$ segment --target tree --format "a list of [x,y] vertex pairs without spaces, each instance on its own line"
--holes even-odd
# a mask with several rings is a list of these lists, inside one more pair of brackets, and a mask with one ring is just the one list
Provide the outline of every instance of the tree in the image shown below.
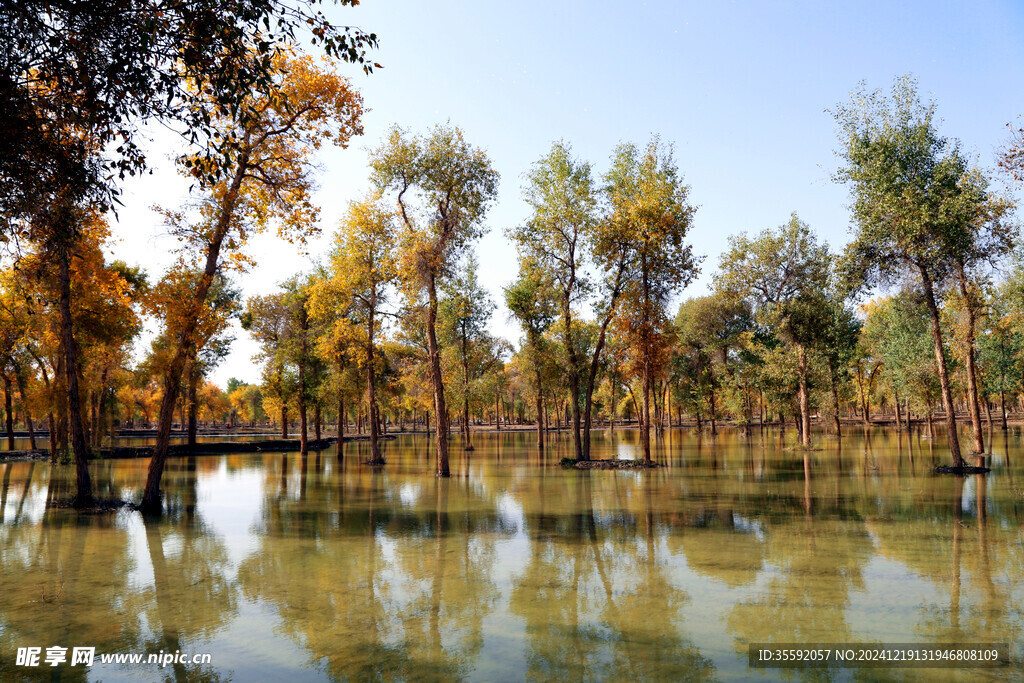
[[267,399],[272,400],[279,413],[283,440],[288,438],[288,405],[295,391],[295,376],[289,371],[286,344],[293,331],[294,315],[284,292],[277,292],[267,295],[248,298],[241,322],[243,329],[247,330],[261,346],[260,359],[264,361],[262,401],[265,411],[271,409],[266,404]]
[[[228,115],[247,125],[262,115],[246,103],[267,98],[276,88],[280,56],[296,44],[299,30],[309,27],[314,45],[320,43],[328,53],[371,69],[364,50],[376,44],[376,36],[354,29],[335,27],[307,2],[272,0],[204,1],[172,4],[139,1],[82,3],[30,0],[0,6],[0,41],[11,47],[0,61],[0,238],[26,237],[46,246],[51,258],[58,264],[62,321],[62,360],[73,446],[79,466],[76,506],[88,506],[92,500],[85,463],[90,455],[83,427],[78,349],[71,323],[70,262],[83,225],[116,202],[118,181],[145,168],[146,158],[135,141],[138,124],[152,118],[183,123],[182,134],[192,142],[207,141],[203,152],[187,161],[198,176],[223,177],[239,155],[237,140],[217,131],[218,120]],[[148,486],[155,492],[159,481]]]
[[999,155],[998,164],[1001,170],[1014,181],[1019,184],[1024,184],[1024,128],[1015,128],[1008,126],[1011,132],[1009,141]]
[[[92,501],[92,487],[87,464],[91,456],[90,434],[96,442],[110,402],[100,399],[109,397],[110,374],[131,355],[131,343],[142,327],[137,312],[138,290],[129,280],[140,276],[125,274],[131,269],[106,262],[102,247],[109,235],[108,223],[94,212],[78,217],[83,220],[78,237],[69,250],[67,263],[54,258],[48,243],[30,239],[6,282],[15,298],[11,303],[12,320],[20,333],[20,366],[30,359],[40,368],[51,404],[50,416],[56,414],[51,435],[51,454],[54,460],[70,437],[76,463],[76,506],[89,506]],[[68,376],[68,336],[74,344],[72,358],[75,371]],[[91,407],[93,419],[89,419],[85,406]],[[81,398],[76,404],[69,393]]]
[[944,207],[947,212],[944,218],[954,228],[948,232],[948,249],[964,315],[965,367],[968,389],[968,405],[971,417],[975,453],[984,453],[979,403],[978,372],[976,362],[976,336],[980,317],[984,316],[984,296],[983,289],[986,277],[985,268],[996,264],[1013,251],[1018,235],[1018,226],[1009,220],[1013,207],[1009,201],[990,192],[988,179],[979,169],[968,167],[965,159],[955,153],[953,159],[959,163],[957,183]]
[[520,324],[526,336],[523,350],[528,350],[529,358],[535,383],[535,402],[537,434],[537,445],[543,449],[544,444],[543,373],[542,367],[546,348],[544,335],[553,323],[557,314],[557,306],[551,282],[541,270],[531,267],[529,262],[520,261],[519,277],[504,290],[506,306]]
[[934,355],[930,352],[932,343],[929,326],[929,313],[922,293],[911,290],[903,290],[895,295],[867,303],[862,307],[866,315],[862,333],[863,342],[873,358],[880,362],[883,375],[887,376],[898,396],[901,392],[906,398],[916,397],[927,410],[930,418],[932,401],[937,398],[940,390],[935,379],[937,373]]
[[308,409],[311,403],[316,407],[314,412],[317,434],[319,434],[319,413],[318,390],[323,374],[319,357],[315,353],[315,332],[312,328],[310,317],[310,300],[314,277],[293,276],[282,284],[286,320],[278,351],[282,363],[295,369],[295,386],[294,394],[299,416],[300,454],[307,454],[309,430]]
[[895,81],[890,98],[877,91],[868,93],[862,85],[848,104],[838,106],[833,113],[839,125],[842,164],[834,179],[850,186],[853,199],[854,238],[844,252],[845,280],[855,289],[890,283],[911,274],[919,281],[931,319],[931,331],[947,427],[947,437],[954,466],[964,466],[956,430],[955,415],[940,320],[938,291],[949,279],[965,285],[967,268],[1003,255],[1014,230],[1003,219],[1008,206],[986,192],[981,177],[969,167],[956,142],[939,135],[934,122],[935,104],[921,104],[914,79],[905,76]]
[[1006,395],[1016,396],[1024,385],[1024,265],[1017,257],[1003,280],[991,293],[989,303],[988,328],[979,338],[979,361],[985,371],[984,376],[990,395],[997,394],[1000,400],[1001,428],[1007,430],[1007,418]]
[[742,334],[752,325],[750,308],[746,300],[719,291],[706,296],[689,299],[681,303],[675,319],[675,331],[679,346],[678,353],[686,358],[679,363],[682,378],[687,380],[688,403],[699,411],[700,400],[706,400],[710,412],[712,434],[716,433],[716,390],[720,384],[720,374],[725,371],[731,348],[740,346]]
[[407,277],[407,291],[412,304],[419,305],[424,292],[427,300],[424,308],[429,370],[437,425],[435,437],[438,476],[450,476],[444,388],[436,330],[439,300],[438,287],[450,274],[459,257],[483,232],[482,221],[497,192],[498,175],[484,151],[466,142],[460,129],[449,125],[440,125],[424,136],[413,136],[397,127],[393,128],[384,143],[371,154],[372,180],[380,191],[390,193],[395,198],[405,231],[402,268]]
[[232,409],[243,422],[248,422],[251,427],[259,420],[264,418],[265,414],[262,408],[262,397],[258,386],[239,381],[235,378],[231,378],[228,383],[228,399]]
[[141,506],[152,513],[160,510],[160,482],[166,458],[174,407],[180,387],[181,374],[195,344],[196,323],[214,277],[221,265],[221,250],[226,244],[229,257],[235,256],[252,231],[264,229],[270,220],[277,219],[279,234],[301,241],[307,233],[315,232],[316,209],[312,203],[311,156],[327,138],[343,148],[352,136],[361,134],[362,101],[346,80],[306,57],[286,55],[276,58],[276,87],[269,97],[257,92],[241,108],[246,117],[220,111],[212,101],[207,111],[218,123],[219,140],[229,139],[235,151],[230,169],[223,180],[202,152],[185,158],[182,164],[207,194],[199,209],[201,220],[193,225],[182,218],[170,221],[179,236],[197,253],[204,266],[176,343],[178,347],[165,375],[165,387],[156,442]]
[[462,375],[461,394],[463,407],[461,423],[465,451],[474,451],[470,435],[469,422],[469,406],[473,383],[484,374],[486,367],[494,358],[491,354],[493,341],[487,331],[487,325],[495,306],[488,293],[481,285],[477,277],[477,261],[471,254],[466,260],[465,265],[457,274],[446,282],[444,288],[445,297],[438,308],[442,331],[442,339],[454,353]]
[[801,442],[804,447],[810,447],[809,347],[819,339],[824,330],[827,318],[824,293],[829,285],[831,258],[826,245],[819,245],[813,233],[794,213],[789,221],[774,231],[767,230],[752,238],[742,235],[730,238],[730,250],[722,256],[717,284],[723,289],[748,300],[755,317],[761,325],[771,330],[794,348],[797,362],[796,373],[799,381],[798,400],[801,423]]
[[[329,55],[361,65],[368,73],[377,65],[367,60],[366,49],[376,46],[376,36],[354,28],[333,26],[317,8],[318,0],[201,0],[185,3],[154,3],[143,0],[80,3],[27,0],[0,5],[0,42],[11,47],[0,61],[0,225],[7,231],[26,213],[56,209],[71,187],[76,197],[94,196],[107,204],[117,191],[116,182],[146,167],[145,155],[136,140],[139,125],[151,119],[182,123],[184,135],[192,141],[213,135],[217,125],[198,102],[211,103],[219,114],[242,110],[253,93],[269,95],[277,88],[275,57],[297,45],[302,30]],[[207,159],[226,169],[237,152],[232,140],[224,138],[208,149]],[[108,149],[108,158],[100,162],[94,150]],[[356,0],[339,0],[343,5],[356,5]]]
[[641,439],[645,461],[650,462],[650,397],[658,354],[665,349],[665,330],[669,322],[665,309],[670,298],[693,279],[698,271],[698,263],[684,239],[691,226],[695,208],[688,203],[689,188],[683,183],[673,156],[673,149],[654,137],[642,151],[630,143],[619,144],[613,153],[612,166],[605,178],[609,208],[608,231],[619,237],[615,240],[625,252],[624,281],[619,323],[633,350],[632,366],[634,376],[639,376],[643,400],[640,417]]
[[816,351],[823,359],[827,372],[828,390],[831,395],[833,419],[837,436],[842,437],[840,418],[840,395],[843,388],[848,386],[848,377],[847,370],[856,353],[861,330],[861,323],[842,296],[831,289],[825,291],[823,302],[823,325],[816,344]]
[[345,310],[352,327],[361,331],[352,341],[359,354],[354,354],[364,371],[372,464],[384,464],[379,443],[379,420],[377,392],[377,378],[381,373],[378,336],[388,303],[392,299],[399,277],[396,216],[376,195],[351,204],[337,234],[330,264],[330,278],[319,282],[311,305],[316,317],[327,317],[332,310]]
[[[194,334],[195,343],[184,371],[186,403],[188,409],[187,444],[192,447],[196,446],[198,405],[197,398],[201,380],[228,354],[233,337],[228,333],[229,322],[239,315],[241,292],[221,273],[217,273],[207,293],[207,304],[200,308]],[[147,310],[164,323],[163,332],[152,342],[153,357],[148,369],[155,373],[162,373],[175,354],[174,341],[180,334],[181,327],[189,322],[186,318],[188,303],[201,275],[197,270],[179,260],[148,293],[145,301]]]
[[562,345],[565,352],[564,372],[568,385],[572,415],[572,435],[575,459],[585,459],[581,438],[580,381],[582,363],[578,349],[577,333],[574,329],[575,307],[589,292],[590,285],[582,270],[592,231],[597,221],[597,196],[589,163],[573,158],[569,146],[562,142],[555,142],[548,154],[532,166],[523,195],[533,214],[524,224],[508,232],[516,245],[521,261],[527,261],[550,280],[558,294]]

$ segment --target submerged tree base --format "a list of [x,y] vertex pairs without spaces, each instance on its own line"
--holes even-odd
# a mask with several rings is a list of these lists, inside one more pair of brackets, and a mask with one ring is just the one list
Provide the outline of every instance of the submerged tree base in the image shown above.
[[50,452],[46,449],[35,449],[33,450],[16,450],[0,452],[0,462],[19,461],[44,461],[50,459]]
[[932,472],[939,474],[967,475],[970,474],[982,474],[990,472],[990,468],[982,466],[970,466],[968,465],[956,466],[945,465],[934,468]]
[[381,467],[386,465],[386,461],[382,458],[378,459],[363,461],[362,464],[377,467]]
[[562,458],[560,464],[563,468],[586,469],[622,469],[645,468],[655,468],[660,467],[659,463],[651,461],[625,459],[625,460],[616,459],[598,460],[578,460],[571,458]]
[[122,509],[136,510],[140,509],[136,504],[129,501],[118,499],[96,499],[85,505],[79,505],[76,499],[71,498],[69,499],[60,499],[49,501],[46,507],[64,509],[72,509],[78,512],[89,513],[98,513],[115,512]]

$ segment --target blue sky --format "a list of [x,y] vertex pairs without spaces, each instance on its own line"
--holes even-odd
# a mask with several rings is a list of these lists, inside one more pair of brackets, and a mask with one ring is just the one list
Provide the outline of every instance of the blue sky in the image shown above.
[[[461,127],[471,143],[486,148],[501,176],[500,195],[487,220],[491,230],[478,246],[482,280],[500,303],[502,287],[516,275],[515,253],[502,231],[527,217],[521,197],[522,173],[558,139],[563,139],[600,174],[618,141],[644,142],[654,133],[675,144],[676,159],[698,208],[690,238],[696,254],[706,255],[701,276],[679,298],[703,294],[730,235],[781,225],[793,210],[836,249],[845,244],[849,222],[846,189],[830,181],[837,164],[835,126],[826,110],[845,99],[861,79],[871,88],[888,88],[897,75],[914,73],[923,96],[936,99],[943,133],[958,138],[983,167],[993,168],[996,150],[1007,140],[1006,124],[1024,120],[1024,2],[503,2],[400,1],[366,0],[358,8],[328,7],[328,16],[378,34],[381,45],[374,58],[386,67],[367,77],[355,68],[343,67],[371,110],[364,118],[365,134],[346,150],[330,150],[321,155],[320,194],[324,238],[309,245],[310,257],[268,235],[255,241],[251,251],[260,265],[241,282],[246,295],[264,293],[329,250],[330,236],[347,204],[368,190],[366,155],[394,122],[418,132],[445,120]],[[131,184],[115,234],[122,239],[111,249],[116,256],[158,269],[169,263],[173,244],[150,205],[174,206],[184,199],[187,185],[174,176],[166,137],[158,134],[153,144],[156,173]],[[233,354],[212,377],[223,384],[230,375],[257,382],[260,370],[250,361],[256,346],[239,330]],[[519,334],[499,305],[491,328],[514,340]]]

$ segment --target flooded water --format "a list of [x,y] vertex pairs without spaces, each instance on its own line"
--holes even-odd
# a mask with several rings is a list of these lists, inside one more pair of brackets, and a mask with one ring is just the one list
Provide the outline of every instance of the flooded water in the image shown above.
[[[244,433],[209,434],[197,434],[197,443],[218,442],[275,440],[281,438],[280,431],[274,432]],[[102,447],[123,447],[155,445],[156,441],[155,436],[136,436],[130,437],[120,436],[114,439],[104,438]],[[5,437],[0,433],[0,452],[12,450],[28,450],[32,448],[31,441],[27,436],[16,436],[13,441],[13,448],[8,448],[8,443]],[[44,432],[36,437],[37,447],[48,448],[48,434]],[[187,436],[172,435],[168,442],[172,444],[187,444]],[[294,440],[298,438],[297,434],[290,432],[288,437]],[[310,439],[314,438],[310,433]]]
[[[154,523],[131,511],[85,515],[46,505],[71,494],[72,467],[23,462],[0,465],[0,679],[312,681],[327,680],[641,680],[852,679],[1019,680],[1024,673],[1024,467],[1024,444],[1019,433],[994,433],[991,475],[962,478],[931,475],[930,467],[949,462],[943,439],[851,430],[843,440],[821,435],[818,450],[807,454],[792,447],[794,431],[696,437],[692,432],[670,431],[656,441],[656,456],[666,467],[647,471],[575,471],[557,466],[569,449],[566,434],[540,455],[531,434],[474,435],[475,453],[464,454],[453,439],[451,480],[433,476],[433,452],[425,436],[404,436],[384,444],[388,466],[379,472],[359,463],[367,456],[361,443],[307,456],[259,453],[170,459],[165,484],[169,514]],[[999,669],[887,669],[814,671],[747,668],[749,642],[796,643],[884,642],[949,643],[1009,642],[1012,663]],[[95,462],[95,483],[102,497],[139,497],[148,460]],[[17,648],[96,647],[94,665],[17,666]],[[210,654],[210,664],[102,664],[100,653],[173,653]],[[595,433],[594,457],[634,457],[637,432]]]

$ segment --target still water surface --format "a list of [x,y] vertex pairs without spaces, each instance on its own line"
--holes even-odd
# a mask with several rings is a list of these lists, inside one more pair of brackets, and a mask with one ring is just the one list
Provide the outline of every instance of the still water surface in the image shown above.
[[[368,456],[362,443],[307,456],[259,453],[170,459],[164,483],[170,513],[157,523],[134,512],[87,514],[47,507],[47,499],[70,496],[73,468],[26,462],[0,464],[0,680],[36,679],[87,680],[483,680],[824,679],[823,672],[748,669],[749,642],[1009,642],[1013,664],[997,670],[902,670],[832,671],[838,679],[1019,680],[1024,673],[1024,444],[1019,433],[994,433],[991,475],[962,478],[932,475],[929,468],[949,461],[942,441],[878,430],[819,440],[820,450],[807,454],[792,447],[793,430],[699,438],[690,432],[671,431],[656,441],[656,458],[667,466],[653,471],[574,471],[557,466],[570,447],[565,434],[540,455],[531,434],[474,435],[476,452],[464,455],[453,440],[451,480],[433,477],[433,453],[425,436],[403,436],[385,444],[388,466],[380,472],[360,464]],[[212,666],[102,665],[29,669],[14,665],[18,646],[95,646],[98,653],[159,652],[211,653]],[[138,498],[148,460],[98,461],[92,468],[100,496]],[[637,432],[595,433],[595,457],[635,457]]]

